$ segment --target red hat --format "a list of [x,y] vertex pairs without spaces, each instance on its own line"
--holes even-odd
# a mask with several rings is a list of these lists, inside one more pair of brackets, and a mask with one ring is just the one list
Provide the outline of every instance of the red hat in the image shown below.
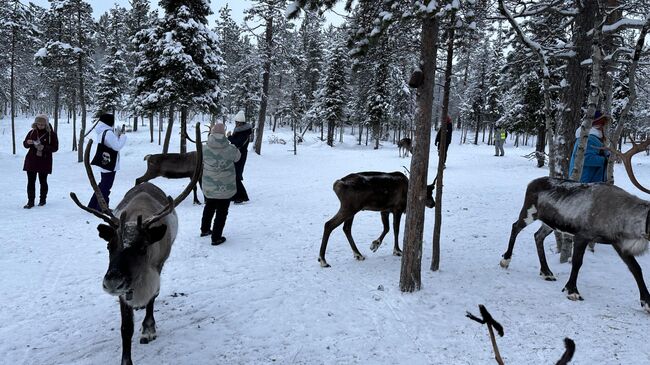
[[447,123],[451,123],[452,121],[451,117],[448,115],[447,114],[446,121]]

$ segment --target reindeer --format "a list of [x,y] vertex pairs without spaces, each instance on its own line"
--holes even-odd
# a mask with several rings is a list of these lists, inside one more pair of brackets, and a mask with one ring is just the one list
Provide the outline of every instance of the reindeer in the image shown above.
[[[192,178],[194,173],[194,169],[197,159],[197,152],[193,151],[183,154],[176,153],[158,154],[149,154],[144,157],[144,160],[147,161],[147,170],[144,175],[136,179],[135,184],[138,185],[158,177],[163,177],[171,179],[186,178]],[[201,203],[197,196],[197,188],[195,184],[193,191],[193,203],[200,205]],[[201,178],[199,175],[199,186],[201,183]]]
[[399,157],[408,157],[410,151],[412,154],[412,142],[411,138],[403,138],[397,143],[398,149]]
[[[543,177],[531,181],[527,188],[523,205],[518,220],[513,223],[508,247],[500,263],[501,267],[508,268],[516,238],[520,231],[537,219],[543,222],[542,226],[534,235],[541,267],[540,274],[545,280],[552,281],[556,280],[546,261],[543,243],[545,238],[555,230],[573,235],[574,247],[570,277],[563,289],[570,300],[583,300],[577,288],[577,277],[582,263],[585,250],[589,243],[594,242],[610,244],[625,263],[636,281],[640,294],[641,307],[650,313],[650,295],[644,281],[642,271],[635,257],[647,251],[650,232],[650,202],[641,199],[615,186],[604,183],[583,183],[547,177]],[[622,160],[633,184],[643,191],[649,193],[650,191],[639,184],[632,171],[631,159],[633,155],[644,150],[650,144],[650,139],[641,144],[634,144],[633,148],[624,154],[613,150]]]
[[108,242],[109,258],[109,267],[103,279],[103,288],[107,293],[119,297],[121,316],[122,356],[121,365],[132,365],[131,352],[131,341],[134,330],[133,310],[146,308],[146,313],[142,325],[142,334],[139,342],[145,344],[157,338],[154,316],[154,302],[159,293],[161,269],[169,255],[178,230],[178,220],[175,208],[184,200],[195,185],[201,173],[202,154],[198,122],[196,126],[197,150],[197,158],[191,182],[177,198],[173,199],[156,186],[147,182],[131,188],[113,211],[109,209],[98,187],[89,163],[90,150],[93,140],[89,141],[85,150],[84,163],[88,178],[102,211],[89,208],[81,204],[75,193],[71,192],[70,196],[77,206],[101,219],[108,224],[98,224],[99,237]]
[[[400,257],[402,253],[398,244],[399,229],[401,216],[406,211],[407,195],[409,179],[401,172],[386,173],[382,172],[361,172],[348,175],[334,182],[333,189],[340,202],[340,208],[333,218],[325,223],[319,257],[320,267],[330,267],[325,258],[326,249],[331,232],[342,223],[344,232],[357,260],[361,261],[366,259],[358,250],[351,234],[351,228],[355,214],[363,210],[377,211],[381,212],[383,230],[379,238],[373,241],[370,248],[373,252],[377,251],[389,229],[389,214],[393,213],[394,246],[393,255]],[[435,184],[427,185],[425,205],[430,208],[436,206],[432,194]]]

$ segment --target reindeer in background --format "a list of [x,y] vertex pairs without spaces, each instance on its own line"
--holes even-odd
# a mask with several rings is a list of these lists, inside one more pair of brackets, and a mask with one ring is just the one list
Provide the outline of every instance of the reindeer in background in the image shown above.
[[[552,281],[556,280],[547,263],[543,243],[545,238],[555,230],[574,236],[574,247],[570,277],[562,291],[567,291],[569,300],[583,300],[577,288],[577,279],[586,247],[592,242],[611,244],[631,272],[638,286],[642,308],[650,313],[650,294],[645,284],[641,268],[635,258],[648,250],[648,241],[650,237],[650,202],[639,198],[616,186],[603,183],[592,183],[588,184],[547,177],[541,177],[530,182],[526,191],[524,203],[517,221],[513,223],[508,248],[504,254],[500,264],[503,268],[509,267],[516,238],[520,231],[536,220],[541,220],[543,224],[534,236],[541,268],[540,275],[546,280]],[[633,173],[631,162],[632,156],[646,149],[650,143],[650,139],[640,144],[633,143],[633,148],[624,154],[617,151],[612,151],[622,159],[629,177],[635,186],[646,193],[650,191],[639,184]]]
[[156,186],[146,182],[131,188],[113,211],[109,209],[98,187],[89,163],[89,158],[92,140],[88,142],[84,156],[84,164],[89,181],[97,198],[101,211],[89,208],[80,203],[75,193],[71,192],[70,196],[76,205],[106,222],[97,226],[99,237],[108,242],[109,258],[109,266],[103,280],[103,287],[106,292],[119,298],[122,323],[121,327],[122,345],[122,365],[132,365],[131,352],[131,341],[134,330],[133,310],[146,308],[146,313],[142,325],[142,335],[139,342],[145,344],[157,338],[154,316],[154,302],[159,293],[161,270],[169,255],[178,231],[178,220],[175,208],[185,199],[196,184],[201,173],[202,157],[199,124],[196,123],[196,138],[197,158],[191,182],[177,198],[173,199]]

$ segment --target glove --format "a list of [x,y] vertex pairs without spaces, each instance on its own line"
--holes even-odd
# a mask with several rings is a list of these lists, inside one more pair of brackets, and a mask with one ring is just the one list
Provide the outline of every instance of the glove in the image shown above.
[[230,137],[232,135],[232,131],[228,131],[226,134],[227,137]]

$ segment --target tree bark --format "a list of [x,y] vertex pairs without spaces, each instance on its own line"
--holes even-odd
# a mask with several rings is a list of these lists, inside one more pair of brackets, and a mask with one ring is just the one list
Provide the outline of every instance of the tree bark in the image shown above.
[[446,121],[449,111],[449,104],[451,83],[451,79],[453,68],[453,53],[455,30],[456,16],[456,12],[452,10],[450,14],[450,25],[448,33],[447,58],[445,72],[445,80],[443,92],[441,123],[439,147],[439,155],[436,184],[435,188],[436,192],[435,200],[436,204],[435,209],[435,219],[432,246],[432,259],[430,269],[438,272],[440,264],[440,238],[442,215],[443,179],[444,171],[444,162],[446,159],[447,147],[446,149],[447,133]]
[[15,27],[12,27],[11,43],[10,78],[10,107],[11,119],[12,141],[12,152],[15,156],[16,152],[16,142],[15,119],[15,85],[14,81],[15,77],[15,59],[16,37],[16,31]]
[[168,153],[171,135],[173,125],[174,117],[174,106],[172,103],[169,108],[168,124],[163,146],[163,154],[167,154]]
[[273,17],[268,17],[266,24],[266,31],[265,35],[266,47],[266,58],[264,63],[263,82],[257,130],[255,144],[255,151],[259,156],[261,153],[261,149],[263,138],[264,125],[265,121],[268,98],[269,83],[272,59],[273,37]]
[[152,111],[149,115],[149,121],[150,139],[150,143],[153,143],[154,141],[154,116]]
[[415,145],[410,166],[410,176],[407,200],[404,240],[403,244],[404,250],[401,263],[400,288],[401,292],[413,292],[421,289],[421,265],[424,224],[427,174],[429,162],[431,131],[431,121],[433,97],[433,91],[436,67],[437,43],[439,24],[437,19],[433,16],[423,19],[421,36],[420,55],[421,68],[424,76],[423,84],[417,90],[416,105],[417,103]]
[[180,120],[181,135],[180,146],[180,153],[182,154],[186,154],[187,150],[187,119],[188,113],[187,108],[188,107],[185,106],[181,107]]

